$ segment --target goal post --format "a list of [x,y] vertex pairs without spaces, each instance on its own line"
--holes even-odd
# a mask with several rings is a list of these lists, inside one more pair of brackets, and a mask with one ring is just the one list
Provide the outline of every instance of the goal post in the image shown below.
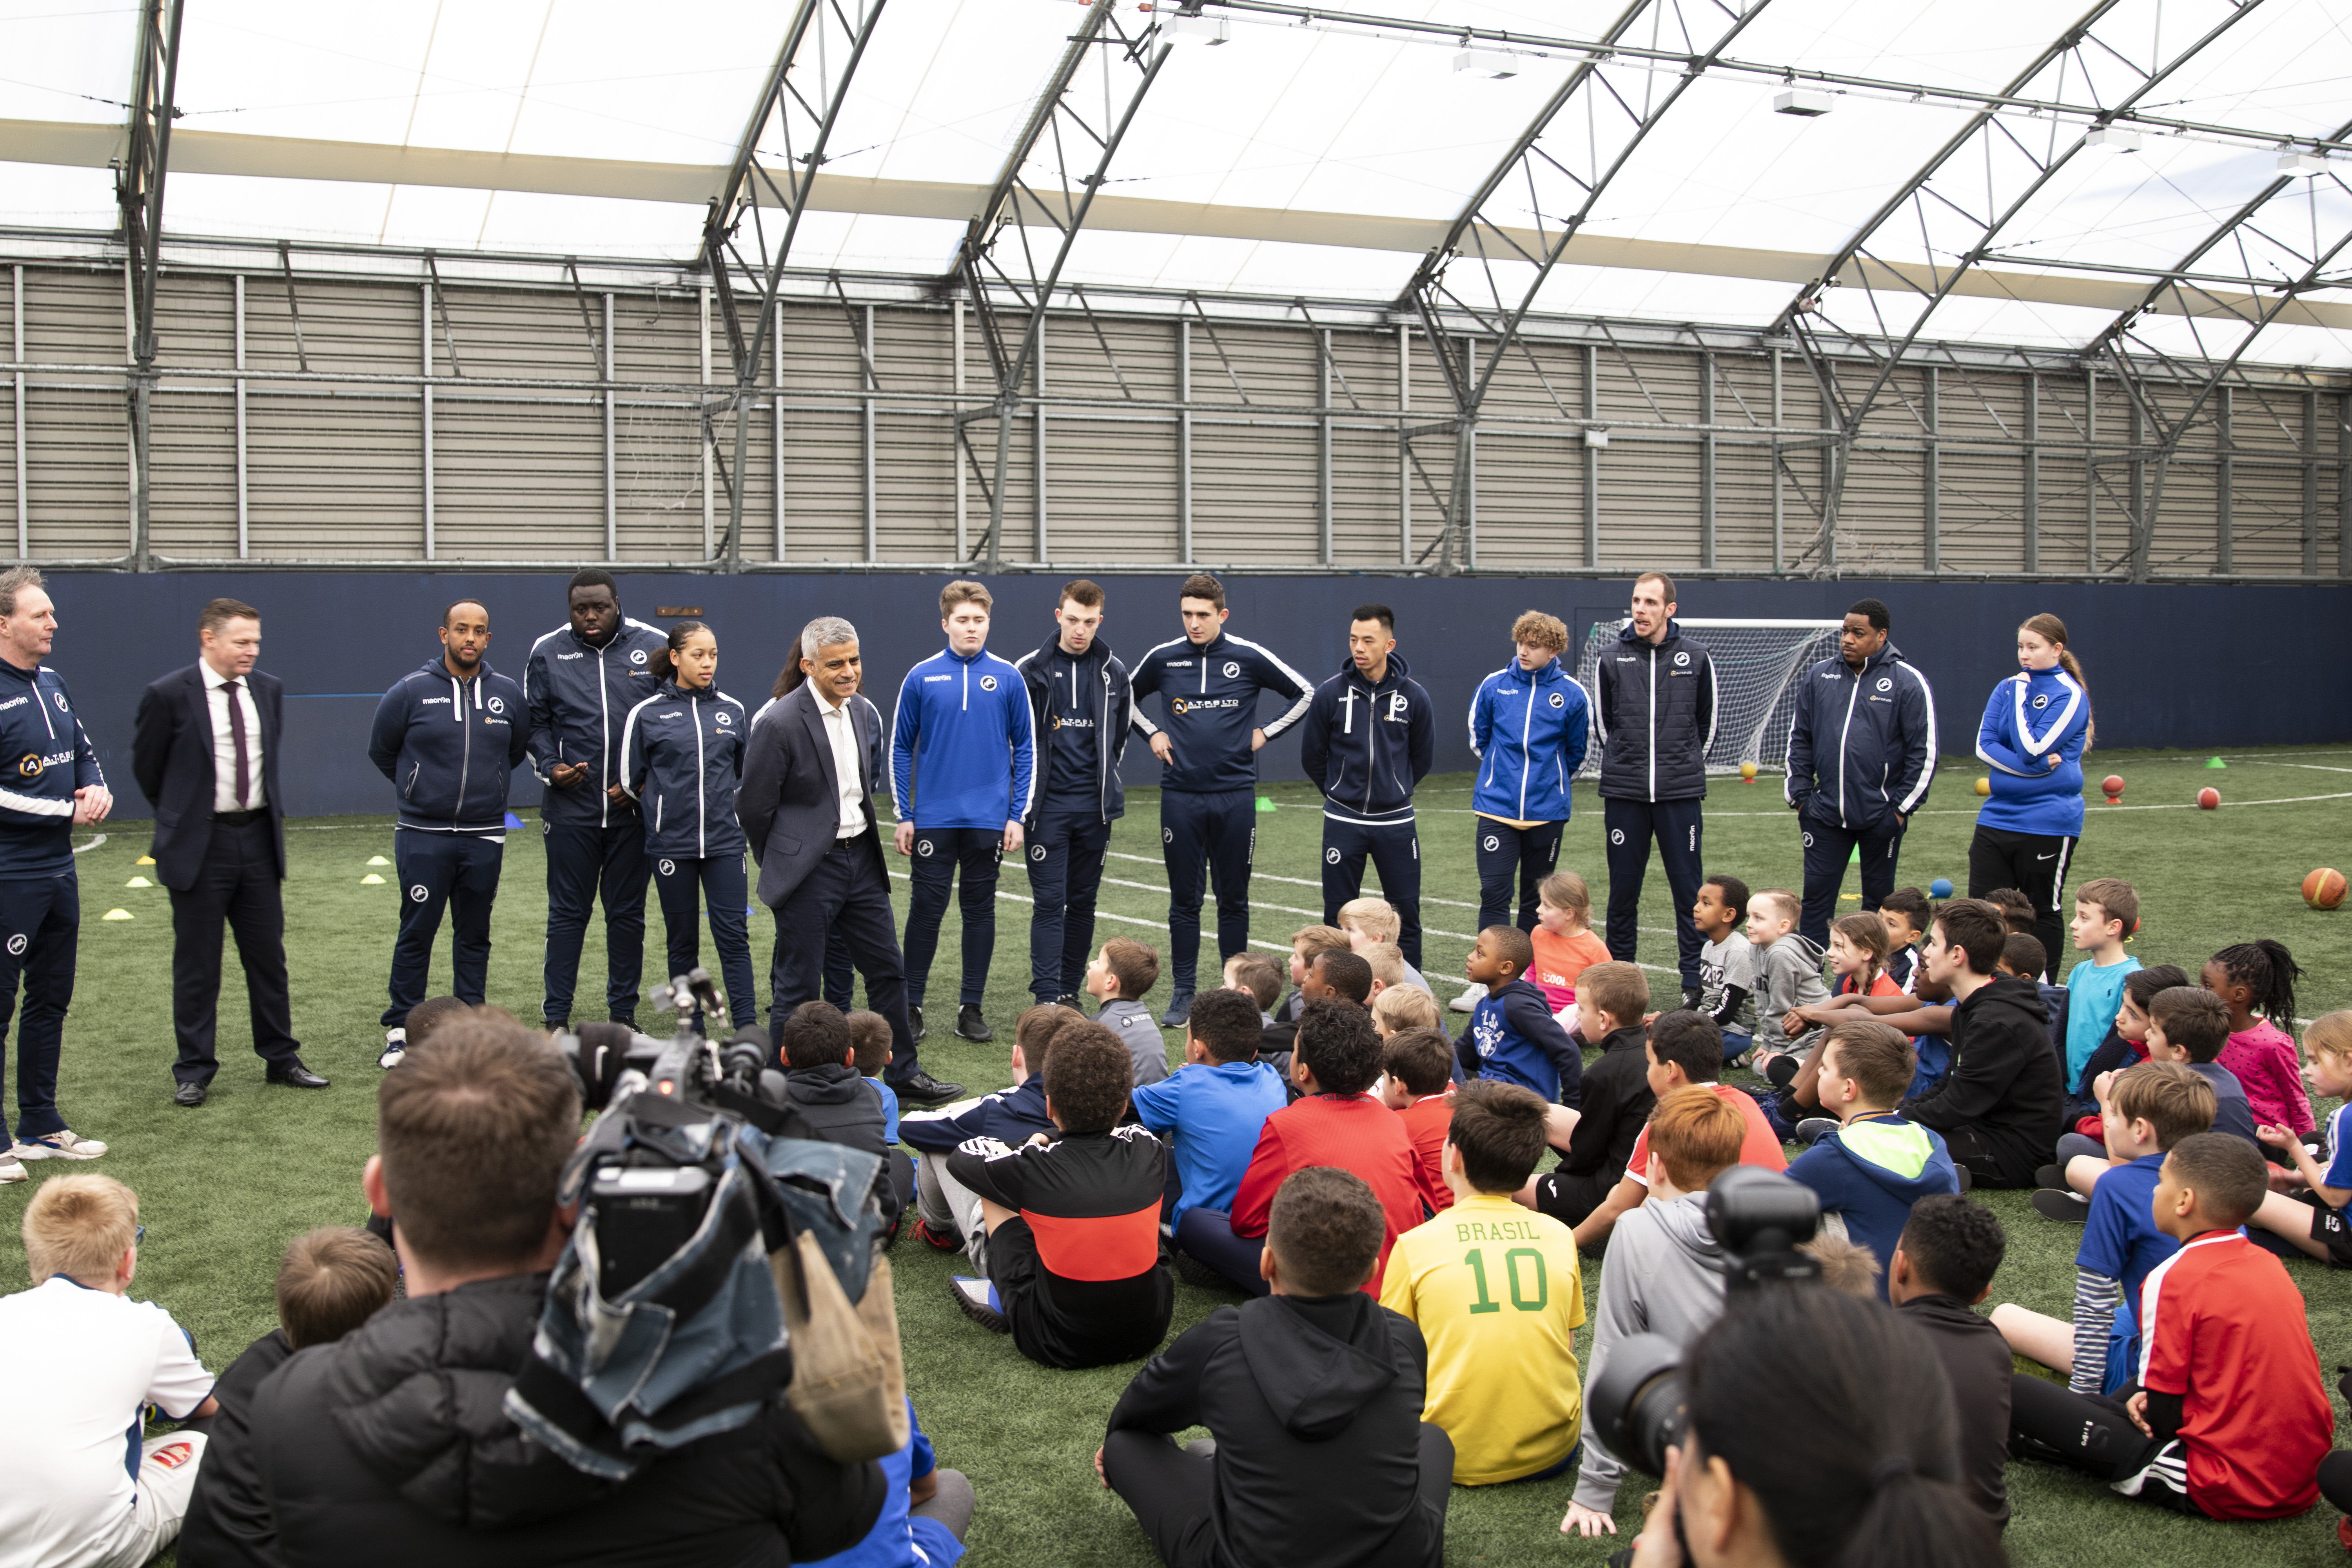
[[[1811,666],[1838,654],[1842,620],[1678,618],[1675,625],[1704,645],[1712,659],[1718,693],[1716,733],[1704,759],[1708,773],[1738,773],[1743,763],[1755,763],[1762,772],[1784,768],[1798,681]],[[1592,626],[1574,672],[1598,715],[1598,667],[1602,651],[1617,643],[1625,621],[1611,619]]]

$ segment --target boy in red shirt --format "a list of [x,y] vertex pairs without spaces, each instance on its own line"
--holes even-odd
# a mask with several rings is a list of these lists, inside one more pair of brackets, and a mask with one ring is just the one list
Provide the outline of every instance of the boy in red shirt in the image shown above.
[[2238,1232],[2268,1191],[2266,1163],[2250,1143],[2231,1134],[2208,1132],[2185,1138],[2168,1152],[2152,1201],[2156,1224],[2182,1246],[2149,1274],[2137,1306],[2142,1347],[2137,1378],[2118,1401],[2076,1394],[2038,1377],[2018,1374],[2012,1382],[2012,1429],[2040,1456],[2101,1476],[2116,1492],[2180,1512],[2224,1520],[2280,1518],[2305,1512],[2319,1496],[2315,1473],[2333,1445],[2334,1419],[2307,1325],[2303,1297],[2278,1260]]
[[1413,1150],[1402,1119],[1369,1093],[1381,1074],[1381,1042],[1364,1008],[1345,999],[1327,998],[1308,1003],[1301,1016],[1289,1073],[1302,1098],[1267,1117],[1229,1215],[1195,1206],[1179,1223],[1177,1240],[1181,1250],[1253,1296],[1268,1293],[1258,1266],[1274,1197],[1290,1173],[1309,1166],[1332,1166],[1349,1171],[1365,1182],[1384,1210],[1385,1230],[1377,1267],[1362,1289],[1377,1300],[1390,1248],[1399,1235],[1423,1223]]
[[1399,1113],[1414,1154],[1416,1182],[1424,1208],[1433,1215],[1453,1205],[1454,1195],[1444,1174],[1444,1147],[1450,1131],[1453,1106],[1451,1072],[1454,1058],[1452,1040],[1434,1027],[1414,1027],[1389,1036],[1382,1047],[1381,1101]]

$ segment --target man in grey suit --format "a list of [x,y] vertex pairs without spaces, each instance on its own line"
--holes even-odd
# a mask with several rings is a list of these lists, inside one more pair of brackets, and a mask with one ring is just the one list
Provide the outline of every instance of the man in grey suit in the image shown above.
[[862,662],[856,628],[843,618],[828,616],[811,622],[801,636],[796,669],[786,671],[782,692],[759,711],[751,726],[738,795],[738,814],[760,871],[756,896],[772,910],[777,932],[772,967],[771,1035],[803,1003],[819,997],[828,934],[843,937],[866,980],[868,1002],[890,1025],[895,1047],[885,1078],[903,1103],[926,1108],[962,1098],[963,1086],[939,1082],[919,1067],[907,1014],[906,984],[871,792],[887,774],[879,711],[859,693]]

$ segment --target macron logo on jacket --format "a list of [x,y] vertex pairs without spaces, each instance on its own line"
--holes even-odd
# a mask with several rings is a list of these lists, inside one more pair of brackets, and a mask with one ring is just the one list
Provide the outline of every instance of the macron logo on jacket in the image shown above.
[[1036,760],[1034,724],[1024,676],[1013,664],[983,650],[967,658],[946,649],[913,668],[902,686],[894,722],[891,754],[894,802],[898,820],[924,828],[979,828],[1001,832],[1008,822],[1024,820],[1032,809]]

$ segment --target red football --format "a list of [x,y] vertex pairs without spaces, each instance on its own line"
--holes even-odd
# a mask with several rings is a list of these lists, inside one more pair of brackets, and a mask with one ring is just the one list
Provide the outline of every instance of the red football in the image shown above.
[[2105,794],[2111,797],[2120,795],[2126,787],[2125,781],[2121,775],[2109,774],[2101,781],[2101,787]]
[[2210,811],[2218,808],[2221,799],[2218,790],[2209,786],[2200,790],[2197,798],[2197,805],[2201,809]]
[[2318,868],[2308,873],[2302,885],[2302,894],[2307,905],[2319,910],[2334,910],[2344,902],[2347,889],[2347,878],[2340,872],[2332,868]]

